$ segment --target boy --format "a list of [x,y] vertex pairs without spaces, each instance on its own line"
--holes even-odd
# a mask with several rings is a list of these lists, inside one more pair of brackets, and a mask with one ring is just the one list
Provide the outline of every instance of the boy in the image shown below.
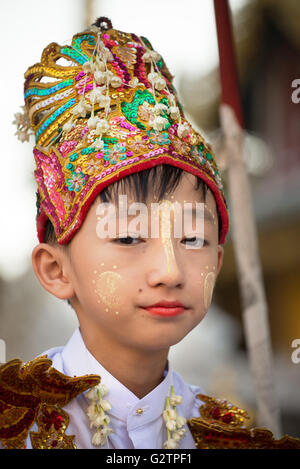
[[[229,225],[227,207],[217,167],[209,146],[185,119],[172,84],[172,78],[163,60],[146,39],[114,30],[109,19],[102,17],[88,30],[74,36],[71,46],[61,47],[53,43],[44,50],[41,61],[26,71],[25,96],[27,119],[17,115],[20,139],[27,139],[27,131],[32,128],[37,139],[35,149],[37,192],[37,227],[39,242],[32,252],[33,268],[42,286],[56,297],[67,300],[76,312],[80,325],[65,347],[55,347],[24,366],[18,359],[0,367],[0,410],[3,418],[0,427],[0,440],[5,448],[175,448],[234,447],[241,439],[241,427],[247,413],[229,404],[203,395],[199,387],[186,384],[178,374],[169,368],[168,351],[200,323],[210,306],[214,285],[222,264],[224,244]],[[192,207],[196,216],[196,230],[185,224]],[[244,433],[244,439],[250,447],[252,435]],[[184,230],[182,236],[174,236],[182,227],[183,222]],[[214,443],[207,442],[215,431]]]

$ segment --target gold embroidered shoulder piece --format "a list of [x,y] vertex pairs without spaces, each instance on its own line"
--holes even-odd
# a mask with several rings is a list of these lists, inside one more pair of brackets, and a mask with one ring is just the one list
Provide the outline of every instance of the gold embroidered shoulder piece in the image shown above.
[[66,412],[61,409],[78,395],[99,383],[101,378],[97,375],[87,375],[79,377],[70,377],[63,374],[52,367],[52,362],[46,355],[23,364],[18,358],[8,362],[0,367],[0,440],[5,449],[18,449],[25,448],[25,443],[30,429],[35,422],[38,424],[38,432],[31,432],[30,435],[33,448],[38,449],[60,449],[75,448],[74,437],[66,435],[65,431],[69,423],[69,418]]
[[201,417],[189,419],[187,422],[195,442],[197,449],[300,449],[300,440],[286,435],[279,440],[275,439],[272,432],[265,428],[256,428],[248,429],[243,427],[245,419],[249,419],[247,412],[233,405],[225,400],[216,399],[199,393],[196,397],[205,403],[199,407]]

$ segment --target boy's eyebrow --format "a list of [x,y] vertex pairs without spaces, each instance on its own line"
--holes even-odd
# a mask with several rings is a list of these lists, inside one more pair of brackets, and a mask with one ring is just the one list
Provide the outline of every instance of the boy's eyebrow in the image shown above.
[[[214,221],[214,218],[209,209],[205,206],[204,209],[204,216],[205,220],[211,223],[215,222]],[[196,209],[194,206],[193,208],[189,208],[185,209],[187,212],[192,213],[192,215],[196,217]]]

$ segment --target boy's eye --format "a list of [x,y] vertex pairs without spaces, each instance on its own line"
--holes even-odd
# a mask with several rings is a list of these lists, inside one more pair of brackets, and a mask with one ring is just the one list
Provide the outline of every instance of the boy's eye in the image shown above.
[[193,242],[192,246],[196,248],[200,248],[207,245],[208,244],[207,241],[202,238],[194,236],[194,237],[189,238],[185,238],[183,241],[183,242],[187,241],[189,242]]
[[[140,237],[136,236],[128,236],[122,235],[112,241],[117,244],[119,243],[125,245],[133,245],[138,243],[133,243],[133,241],[142,240]],[[191,246],[195,248],[200,248],[207,245],[208,244],[206,240],[203,240],[203,238],[197,237],[192,237],[190,238],[186,238],[183,240],[184,244],[187,242],[192,243]]]
[[[136,236],[127,236],[123,235],[113,240],[114,243],[118,244],[118,241],[121,244],[128,245],[132,245],[131,241],[136,240],[140,240],[142,239]],[[134,244],[136,244],[135,242]]]

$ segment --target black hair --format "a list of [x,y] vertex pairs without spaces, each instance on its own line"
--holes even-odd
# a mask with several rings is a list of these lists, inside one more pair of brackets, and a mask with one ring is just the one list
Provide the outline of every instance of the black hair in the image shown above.
[[[114,182],[114,183],[106,187],[99,195],[102,202],[111,202],[117,199],[118,193],[125,194],[126,190],[135,195],[137,201],[146,203],[150,189],[156,194],[157,202],[161,201],[167,193],[173,193],[178,185],[185,171],[180,168],[165,164],[162,164],[142,171],[131,174]],[[50,220],[48,219],[45,227],[44,242],[54,245],[58,244],[53,226]],[[198,177],[196,178],[195,191],[202,190],[202,199],[205,203],[208,187],[204,181]],[[220,238],[221,226],[221,221],[218,210],[218,229]],[[40,200],[37,192],[37,208],[39,212]],[[58,245],[67,250],[68,244],[64,245]],[[71,302],[67,300],[68,304],[72,307]]]

